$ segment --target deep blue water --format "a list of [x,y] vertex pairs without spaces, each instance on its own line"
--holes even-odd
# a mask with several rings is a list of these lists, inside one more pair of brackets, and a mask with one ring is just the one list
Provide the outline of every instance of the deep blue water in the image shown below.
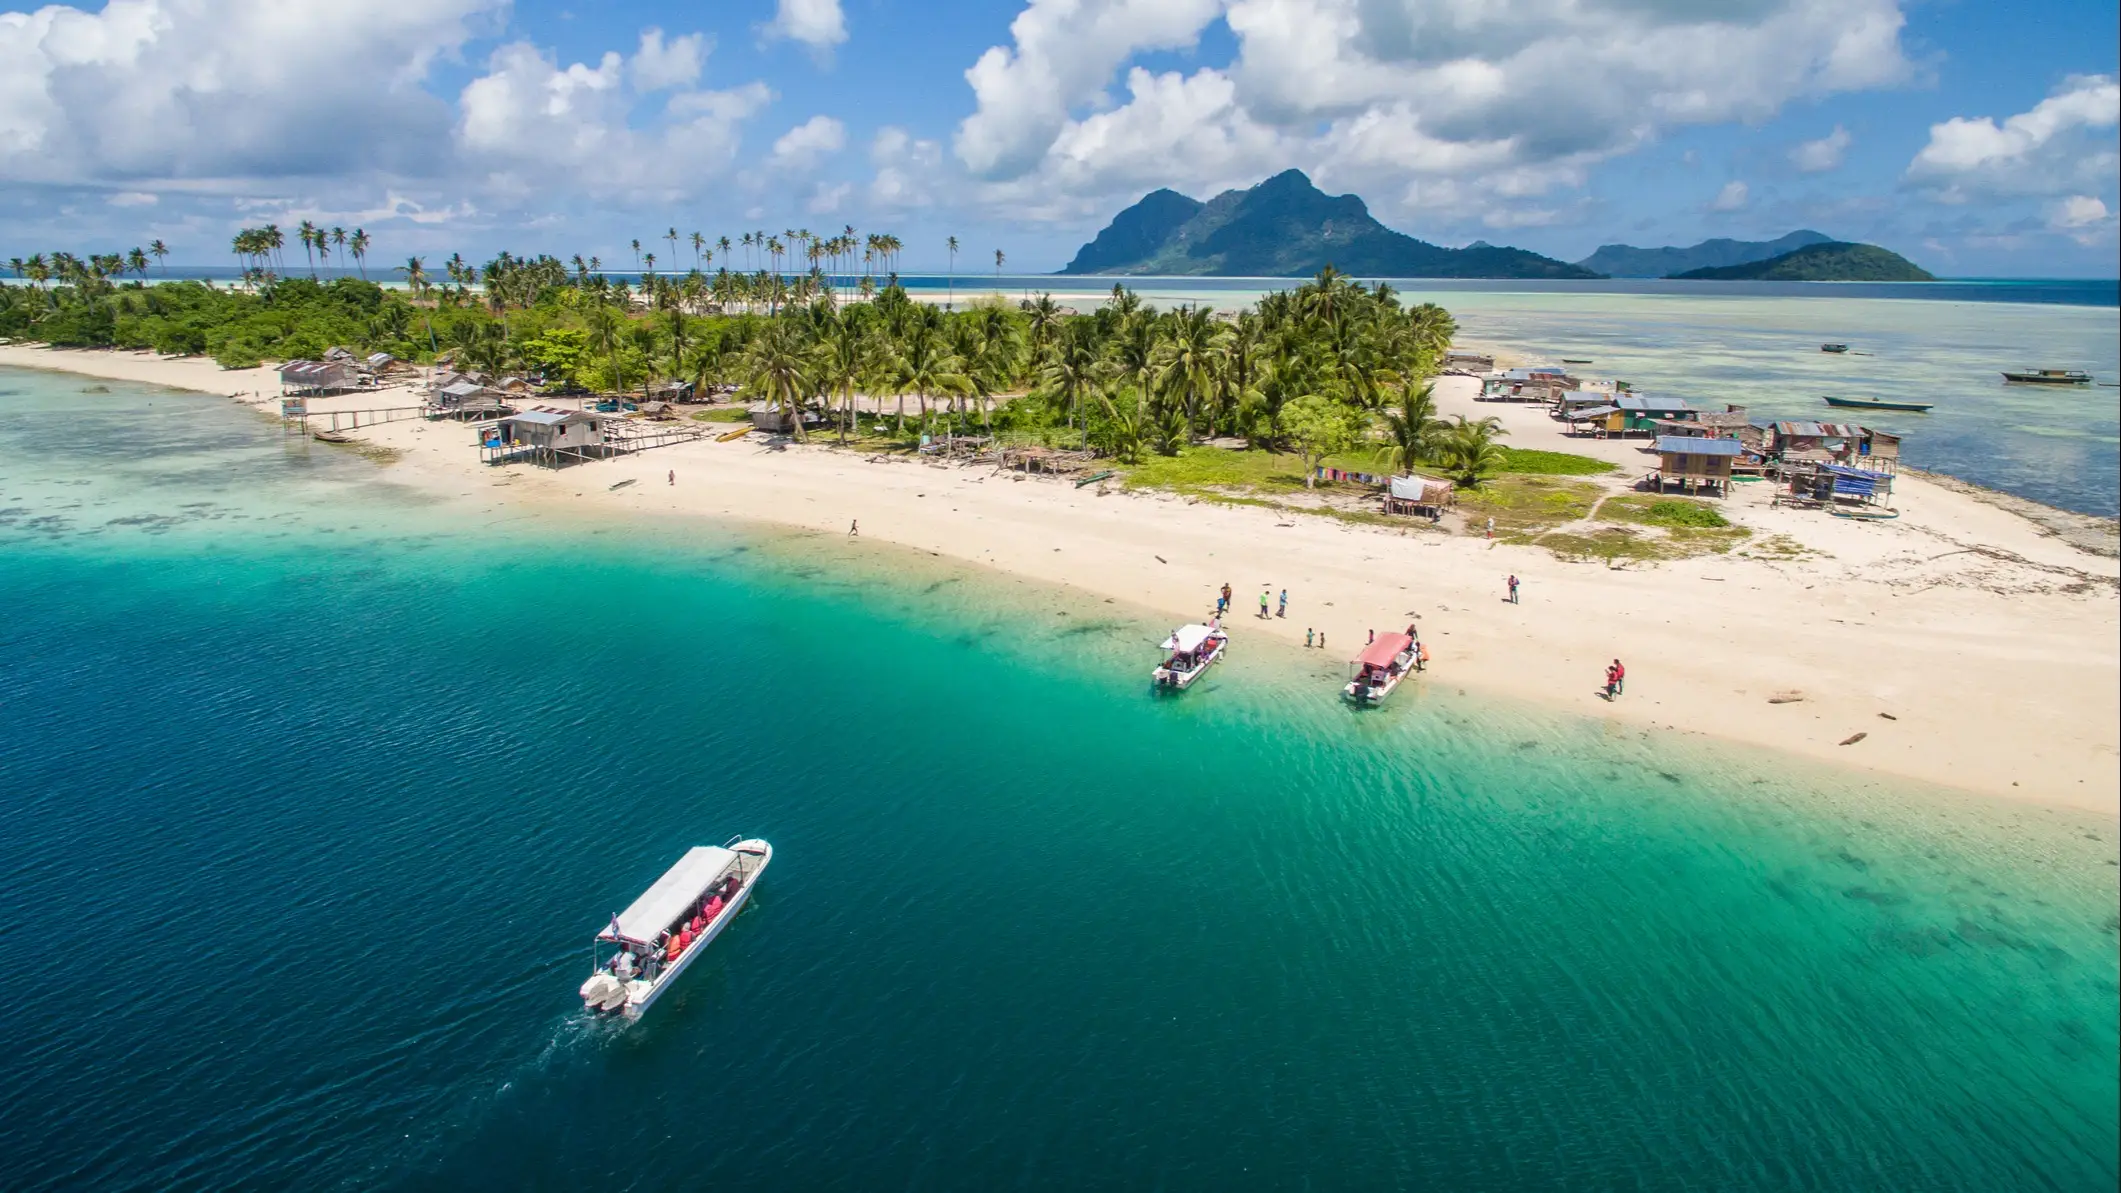
[[[373,482],[365,460],[301,445],[225,403],[113,387],[130,436],[83,435],[56,460],[9,451],[0,482],[0,906],[0,957],[17,988],[0,1006],[0,1188],[1154,1188],[2111,1189],[2117,1176],[2115,825],[2111,820],[1850,780],[1756,753],[1713,749],[1463,697],[1439,674],[1375,717],[1337,706],[1334,672],[1297,653],[1241,649],[1207,688],[1157,702],[1141,683],[1158,627],[1129,610],[907,555],[704,526],[496,525],[484,506],[437,505]],[[778,855],[752,907],[645,1022],[621,1031],[575,1010],[590,935],[688,846],[743,832],[773,839]],[[55,402],[21,390],[0,397],[0,448],[55,430]]]

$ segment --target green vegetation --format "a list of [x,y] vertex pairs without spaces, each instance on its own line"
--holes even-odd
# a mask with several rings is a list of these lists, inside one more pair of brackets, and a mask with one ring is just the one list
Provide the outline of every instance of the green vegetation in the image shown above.
[[1842,242],[1830,242],[1806,246],[1768,259],[1729,266],[1694,269],[1672,275],[1677,279],[1696,280],[1832,281],[1864,281],[1897,282],[1934,281],[1935,277],[1898,254],[1874,245]]
[[[1202,438],[1237,437],[1260,449],[1308,452],[1312,463],[1343,448],[1374,455],[1377,414],[1428,377],[1456,328],[1447,311],[1428,303],[1405,308],[1389,286],[1363,287],[1331,269],[1230,319],[1198,306],[1160,312],[1120,286],[1094,315],[1067,314],[1048,295],[1016,304],[985,298],[955,312],[914,301],[888,272],[897,238],[746,233],[743,249],[773,266],[753,273],[700,269],[713,255],[704,236],[692,237],[696,267],[683,274],[657,274],[655,253],[637,251],[640,283],[607,277],[598,259],[519,258],[505,252],[477,268],[452,255],[434,277],[420,257],[397,268],[406,286],[388,291],[366,280],[285,277],[278,228],[239,232],[231,246],[243,268],[239,287],[190,282],[146,286],[123,255],[12,262],[26,285],[0,286],[0,337],[210,355],[228,367],[320,356],[335,345],[424,363],[447,355],[462,369],[534,375],[561,389],[643,393],[655,382],[683,379],[704,389],[735,384],[744,398],[829,412],[836,439],[856,436],[855,396],[891,401],[887,435],[908,443],[925,434],[978,429],[1025,441],[1084,447],[1123,463],[1178,455]],[[298,233],[313,274],[337,244],[337,235],[307,226]],[[807,274],[780,273],[790,257],[808,257]],[[1475,481],[1498,462],[1476,459]]]
[[1533,475],[1505,475],[1492,480],[1479,489],[1459,494],[1458,509],[1466,516],[1466,534],[1485,534],[1487,519],[1494,518],[1497,540],[1526,543],[1557,527],[1587,518],[1603,491],[1594,483]]
[[1604,520],[1667,528],[1722,528],[1731,525],[1714,506],[1699,500],[1640,495],[1627,495],[1610,498],[1601,509],[1600,515]]
[[1561,554],[1615,561],[1620,560],[1652,561],[1727,553],[1748,540],[1751,531],[1732,525],[1714,505],[1705,501],[1648,494],[1628,494],[1610,498],[1598,508],[1599,527],[1584,534],[1558,534],[1542,540],[1542,545]]
[[1569,453],[1504,447],[1501,472],[1509,474],[1584,476],[1600,475],[1614,471],[1616,466],[1605,461]]

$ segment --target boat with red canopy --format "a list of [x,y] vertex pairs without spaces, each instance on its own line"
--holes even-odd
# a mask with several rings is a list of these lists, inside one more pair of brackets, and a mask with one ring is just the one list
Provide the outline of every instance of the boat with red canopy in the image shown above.
[[1359,706],[1374,706],[1382,703],[1407,675],[1415,671],[1425,655],[1415,638],[1406,633],[1386,632],[1378,634],[1351,663],[1351,680],[1343,689],[1344,697]]

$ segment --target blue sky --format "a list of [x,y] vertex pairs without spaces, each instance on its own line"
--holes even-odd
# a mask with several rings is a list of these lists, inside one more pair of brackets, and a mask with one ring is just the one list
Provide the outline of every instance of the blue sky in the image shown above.
[[1574,261],[1604,242],[1687,243],[1709,236],[1770,237],[1801,227],[1883,244],[1951,276],[2116,276],[2117,267],[2117,15],[2113,1],[2056,0],[2007,6],[1943,0],[736,0],[710,5],[486,0],[117,0],[106,5],[0,6],[0,258],[44,250],[103,251],[162,238],[177,262],[221,263],[235,228],[308,219],[370,231],[375,261],[509,249],[632,263],[631,239],[653,248],[667,227],[735,238],[747,229],[888,230],[903,239],[908,272],[942,268],[944,237],[961,238],[960,269],[989,268],[999,247],[1013,270],[1053,270],[1118,210],[1157,185],[1204,197],[1297,166],[1330,191],[1359,193],[1386,224],[1437,243],[1506,242]]

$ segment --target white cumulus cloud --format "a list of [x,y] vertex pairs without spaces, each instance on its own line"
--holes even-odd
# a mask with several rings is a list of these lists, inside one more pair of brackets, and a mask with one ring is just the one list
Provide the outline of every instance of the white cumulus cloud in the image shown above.
[[436,57],[452,54],[497,19],[507,0],[375,0],[357,5],[260,0],[112,0],[95,13],[62,4],[0,15],[0,181],[91,185],[123,179],[183,179],[240,189],[243,180],[336,173],[364,168],[419,174],[432,169],[432,128],[450,123],[446,105],[420,87]]
[[651,28],[642,32],[638,49],[630,63],[634,85],[642,91],[654,91],[691,85],[699,79],[708,47],[703,35],[696,33],[673,38],[666,42],[661,29]]
[[1797,169],[1805,173],[1820,173],[1839,168],[1853,139],[1845,128],[1837,124],[1826,137],[1801,143],[1791,150],[1790,160]]
[[2111,76],[2073,76],[2033,108],[1998,121],[1989,117],[1956,117],[1931,127],[1928,141],[1911,162],[1905,175],[1910,183],[1932,189],[1948,200],[1997,195],[2050,195],[2112,187],[2117,165],[2114,131],[2121,120],[2121,87]]
[[846,142],[844,125],[836,119],[818,114],[789,130],[776,140],[771,151],[771,163],[778,168],[797,171],[809,169],[843,149]]
[[[1914,73],[1900,46],[1901,0],[1748,0],[1735,4],[1655,0],[1031,0],[1011,25],[1011,45],[991,47],[967,73],[978,107],[957,129],[956,155],[996,195],[1062,213],[1075,201],[1119,197],[1147,179],[1199,192],[1301,166],[1330,188],[1357,189],[1405,212],[1505,226],[1552,218],[1551,190],[1580,186],[1595,165],[1640,147],[1674,126],[1764,120],[1794,100],[1899,84]],[[1134,60],[1144,52],[1192,48],[1216,17],[1224,19],[1238,46],[1233,62],[1166,74],[1145,74]],[[1124,66],[1125,95],[1112,94]]]
[[827,51],[846,41],[848,36],[840,0],[778,0],[776,17],[767,29],[768,34],[800,42],[819,52]]
[[1733,180],[1726,183],[1709,204],[1709,209],[1718,212],[1730,212],[1742,209],[1747,205],[1749,198],[1749,186],[1744,181]]

